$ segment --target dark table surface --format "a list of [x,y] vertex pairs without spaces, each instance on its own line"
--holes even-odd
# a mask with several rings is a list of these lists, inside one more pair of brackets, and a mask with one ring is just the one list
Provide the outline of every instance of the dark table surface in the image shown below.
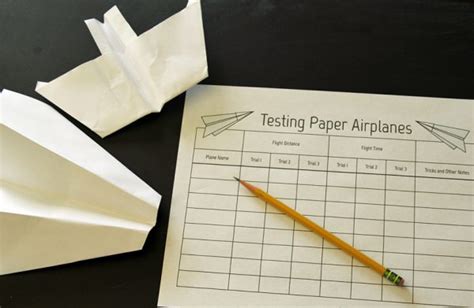
[[[237,0],[201,0],[210,77],[202,83],[209,84],[286,88],[463,98],[474,98],[474,1],[469,0]],[[147,116],[105,139],[101,139],[72,118],[67,117],[163,196],[156,227],[152,230],[142,251],[113,256],[0,277],[0,307],[152,307],[156,305],[165,243],[184,99],[183,94],[167,104],[161,113]],[[33,91],[37,80],[48,81],[84,62],[98,56],[99,52],[82,20],[94,17],[102,20],[102,14],[112,6],[117,5],[136,32],[140,34],[184,7],[186,0],[0,0],[0,87],[20,92],[44,100]]]

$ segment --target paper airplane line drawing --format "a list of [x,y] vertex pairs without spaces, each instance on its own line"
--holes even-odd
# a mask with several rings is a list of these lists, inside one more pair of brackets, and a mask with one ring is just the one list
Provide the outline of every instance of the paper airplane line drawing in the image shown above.
[[454,149],[459,148],[461,151],[466,152],[465,139],[470,132],[469,130],[458,128],[446,126],[428,122],[416,121],[416,122],[449,147],[454,150]]
[[210,135],[216,136],[245,118],[254,112],[252,111],[247,111],[245,112],[239,112],[222,114],[201,116],[202,120],[205,125],[205,129],[203,134],[203,138],[204,138]]

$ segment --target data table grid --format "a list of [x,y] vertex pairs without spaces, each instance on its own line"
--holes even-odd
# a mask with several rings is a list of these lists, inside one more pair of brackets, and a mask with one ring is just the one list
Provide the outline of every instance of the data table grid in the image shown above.
[[[430,294],[444,292],[447,298],[455,296],[460,304],[470,301],[473,295],[473,228],[473,161],[457,162],[449,161],[449,157],[439,157],[432,154],[433,142],[427,141],[305,134],[279,133],[263,131],[227,130],[225,137],[203,137],[203,128],[196,128],[176,286],[250,292],[407,303],[438,304],[429,301]],[[390,285],[369,269],[289,218],[256,198],[233,180],[234,176],[258,186],[401,275],[406,281],[405,289]]]

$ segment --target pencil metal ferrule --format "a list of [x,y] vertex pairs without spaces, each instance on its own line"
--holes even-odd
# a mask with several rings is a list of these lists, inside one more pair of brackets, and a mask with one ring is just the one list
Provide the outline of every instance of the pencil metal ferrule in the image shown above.
[[394,272],[387,268],[385,271],[383,276],[388,280],[394,284],[398,286],[403,286],[404,282],[404,279],[400,276]]

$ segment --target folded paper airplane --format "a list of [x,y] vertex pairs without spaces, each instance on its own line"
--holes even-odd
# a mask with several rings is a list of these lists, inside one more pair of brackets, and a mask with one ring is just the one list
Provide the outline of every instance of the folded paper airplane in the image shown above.
[[202,120],[205,125],[205,129],[203,135],[204,138],[210,135],[216,136],[245,118],[250,115],[253,111],[248,112],[241,112],[213,115],[201,116]]
[[446,126],[428,122],[416,121],[420,125],[441,141],[454,150],[454,149],[459,148],[461,151],[466,152],[465,139],[469,133],[469,130]]
[[104,24],[92,18],[85,21],[102,55],[77,67],[48,83],[38,82],[36,91],[55,104],[102,137],[106,136],[150,113],[160,111],[165,103],[199,82],[208,76],[206,54],[200,3],[198,0],[190,0],[186,8],[142,34],[137,36],[116,6],[104,14]]
[[4,274],[50,266],[141,249],[150,230],[154,226],[161,196],[97,144],[48,105],[26,96],[5,89],[0,95],[0,242],[0,274]]

